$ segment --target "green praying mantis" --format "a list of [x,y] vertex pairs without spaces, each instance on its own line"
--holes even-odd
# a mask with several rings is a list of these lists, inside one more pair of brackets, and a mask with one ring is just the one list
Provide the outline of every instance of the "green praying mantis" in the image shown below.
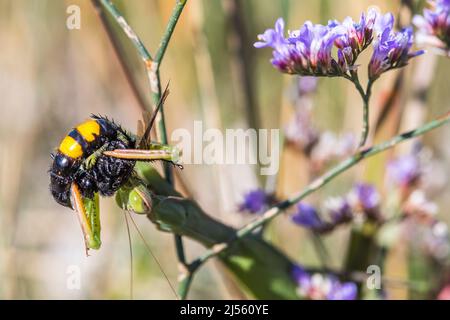
[[[128,213],[132,212],[141,215],[146,215],[150,220],[161,231],[168,232],[193,239],[208,248],[212,248],[217,245],[228,243],[236,238],[236,230],[216,220],[204,212],[200,206],[193,200],[185,198],[161,177],[150,161],[162,160],[171,162],[181,167],[180,155],[181,151],[177,146],[166,145],[149,141],[150,131],[156,115],[168,92],[166,92],[155,110],[138,145],[139,149],[121,149],[102,152],[101,156],[114,157],[121,159],[131,159],[136,161],[132,173],[115,194],[115,200],[119,207]],[[292,266],[292,262],[279,251],[258,236],[251,235],[232,244],[218,257],[242,285],[243,289],[255,298],[276,299],[297,299],[295,285],[288,273]],[[84,236],[86,249],[99,249],[101,245],[101,232],[99,194],[95,193],[93,197],[89,198],[83,197],[75,183],[71,190],[74,208],[78,215]],[[195,272],[202,263],[200,262],[195,269],[190,272]]]
[[[93,167],[100,157],[111,157],[121,160],[117,163],[120,165],[122,160],[127,161],[134,161],[135,166],[137,162],[167,161],[182,168],[180,157],[181,153],[180,149],[176,146],[161,144],[150,140],[150,133],[158,112],[165,100],[169,92],[167,86],[163,96],[148,121],[144,121],[145,125],[138,126],[138,131],[144,131],[141,137],[126,132],[126,135],[139,142],[136,149],[123,149],[107,150],[99,149],[85,159],[79,170],[86,170]],[[71,195],[73,208],[77,213],[85,241],[86,253],[91,249],[99,249],[101,246],[101,227],[100,216],[99,193],[94,191],[93,196],[89,197],[83,196],[79,186],[74,182],[71,187]],[[151,209],[151,197],[146,185],[133,167],[132,172],[121,178],[123,182],[116,192],[116,198],[120,207],[128,211],[144,214],[148,214]]]

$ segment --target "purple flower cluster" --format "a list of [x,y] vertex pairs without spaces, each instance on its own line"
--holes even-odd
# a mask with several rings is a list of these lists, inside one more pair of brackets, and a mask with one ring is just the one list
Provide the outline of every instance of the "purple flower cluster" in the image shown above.
[[360,183],[356,185],[345,197],[336,197],[328,199],[325,204],[326,217],[322,218],[319,214],[316,208],[301,201],[297,206],[297,210],[291,217],[292,222],[298,225],[319,233],[326,233],[331,231],[341,225],[349,223],[353,221],[356,213],[361,213],[363,218],[375,221],[381,221],[379,209],[381,197],[373,185]]
[[375,187],[370,184],[360,183],[355,185],[355,186],[349,195],[349,200],[353,207],[365,212],[375,210],[380,204],[381,197]]
[[243,202],[239,206],[239,212],[246,212],[256,214],[262,213],[267,210],[270,205],[273,201],[273,197],[265,192],[265,191],[261,189],[258,189],[247,192],[244,196]]
[[378,19],[377,20],[375,28],[378,35],[374,40],[373,45],[373,54],[369,66],[369,79],[372,81],[376,80],[381,74],[389,70],[406,66],[411,58],[415,57],[424,53],[425,51],[421,50],[414,52],[410,52],[413,42],[413,31],[411,27],[405,28],[397,32],[393,30],[394,26],[394,16],[390,13]]
[[351,222],[353,218],[352,208],[350,204],[346,198],[342,197],[334,197],[327,200],[325,204],[330,216],[330,218],[334,225],[338,225],[346,223]]
[[[354,65],[359,54],[369,46],[373,40],[375,23],[379,15],[378,11],[374,8],[368,9],[367,15],[364,13],[361,14],[360,21],[356,22],[350,17],[345,18],[341,25],[344,31],[344,34],[336,39],[335,44],[339,49],[338,51],[338,55],[342,55],[348,65],[352,66]],[[330,24],[340,25],[338,21],[334,21]]]
[[[359,54],[373,42],[374,52],[369,67],[369,73],[372,81],[379,77],[381,73],[388,70],[405,66],[409,59],[423,53],[422,51],[410,53],[413,38],[411,27],[398,32],[393,31],[393,14],[382,15],[375,9],[370,9],[367,14],[362,14],[358,23],[348,17],[341,23],[335,20],[329,21],[328,25],[313,24],[308,20],[299,30],[289,31],[286,39],[283,19],[277,19],[274,29],[269,29],[257,37],[260,41],[255,43],[256,48],[270,47],[274,49],[273,54],[272,64],[282,72],[301,75],[334,77],[339,76],[349,77],[348,72],[356,68],[355,63]],[[337,48],[337,56],[332,56],[333,48]]]
[[342,29],[334,26],[325,26],[318,24],[313,25],[309,20],[298,30],[290,32],[287,38],[285,38],[284,31],[285,24],[283,19],[279,18],[275,24],[275,28],[266,30],[263,34],[258,36],[259,42],[254,43],[256,48],[272,47],[274,49],[273,54],[272,64],[284,73],[314,76],[338,76],[347,71],[345,66],[339,65],[337,61],[332,57],[332,51],[335,40],[343,34]]
[[333,228],[333,224],[325,221],[319,216],[317,210],[312,206],[306,203],[300,202],[297,206],[297,211],[291,216],[291,220],[296,224],[307,228],[320,233],[324,232],[329,231]]
[[409,154],[404,156],[396,158],[388,163],[387,168],[387,175],[390,181],[396,185],[401,187],[405,187],[409,186],[413,184],[417,181],[420,176],[421,172],[421,168],[419,160],[417,156],[413,154]]
[[292,274],[294,279],[298,285],[297,291],[300,297],[313,300],[355,300],[357,297],[357,287],[355,283],[351,282],[340,282],[335,276],[331,275],[315,273],[316,274],[310,274],[301,267],[297,265],[293,266]]
[[450,256],[450,238],[447,224],[436,217],[438,211],[438,207],[435,203],[428,199],[424,192],[420,190],[415,190],[409,197],[403,207],[406,225],[406,235],[408,240],[412,243],[413,247],[422,251],[422,252],[438,261],[447,263]]
[[428,44],[438,49],[446,55],[450,55],[450,0],[436,0],[430,2],[433,8],[424,10],[423,15],[416,15],[413,20],[413,23],[418,27],[417,40],[418,43]]

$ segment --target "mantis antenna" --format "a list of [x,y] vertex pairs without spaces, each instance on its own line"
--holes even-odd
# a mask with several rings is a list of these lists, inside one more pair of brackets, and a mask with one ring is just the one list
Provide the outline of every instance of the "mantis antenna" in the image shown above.
[[[161,265],[159,261],[153,252],[147,241],[145,239],[143,235],[137,225],[129,211],[127,210],[125,214],[127,214],[131,221],[139,236],[143,242],[145,246],[147,251],[155,261],[157,264],[159,269],[165,278],[171,289],[177,300],[179,300],[180,299],[175,289]],[[127,222],[128,224],[128,219]]]
[[131,239],[131,235],[128,218],[127,217],[127,212],[123,211],[124,217],[126,223],[126,227],[128,238],[129,243],[130,261],[130,299],[133,300],[133,255],[132,243]]

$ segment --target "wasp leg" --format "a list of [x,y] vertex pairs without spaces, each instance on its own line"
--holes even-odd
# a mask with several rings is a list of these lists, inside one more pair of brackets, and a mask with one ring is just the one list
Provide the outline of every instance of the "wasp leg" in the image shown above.
[[93,153],[85,159],[83,163],[83,167],[87,170],[88,170],[92,169],[94,165],[95,165],[98,158],[99,157],[100,157],[107,148],[108,147],[108,143],[106,143],[103,145]]
[[[124,143],[126,145],[128,145],[130,142],[129,138],[124,134],[119,131],[117,133],[117,139]],[[133,135],[131,135],[133,134],[127,132],[127,135],[131,136],[135,136]]]
[[92,220],[88,215],[84,201],[79,188],[76,183],[72,183],[71,188],[71,192],[72,206],[77,214],[82,230],[84,238],[85,244],[86,255],[88,255],[89,249],[97,249],[100,247],[101,243],[98,235],[94,229],[95,228],[100,228],[95,225],[93,225]]

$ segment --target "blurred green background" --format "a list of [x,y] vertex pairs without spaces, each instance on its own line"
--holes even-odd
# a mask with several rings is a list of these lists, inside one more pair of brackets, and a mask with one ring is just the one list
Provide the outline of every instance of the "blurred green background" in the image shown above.
[[[50,154],[70,128],[94,113],[110,116],[133,132],[141,112],[91,2],[87,0],[0,0],[0,273],[0,299],[42,299],[129,298],[130,272],[128,241],[123,215],[112,199],[101,199],[102,249],[86,259],[78,223],[73,212],[54,203],[48,190]],[[262,128],[281,128],[292,112],[287,90],[294,78],[279,74],[269,63],[271,52],[252,48],[257,35],[272,26],[280,15],[287,21],[287,29],[297,29],[306,20],[325,23],[330,19],[342,19],[349,15],[355,19],[372,4],[384,11],[400,12],[400,1],[262,0],[228,1],[189,0],[172,39],[161,70],[163,84],[170,80],[171,93],[165,107],[169,133],[178,128],[193,129],[193,120],[203,120],[208,128],[237,128],[257,125]],[[417,59],[406,69],[402,90],[378,138],[391,136],[398,129],[409,129],[447,110],[450,93],[448,89],[449,60],[428,54]],[[227,224],[241,226],[251,218],[235,213],[242,194],[260,183],[253,167],[231,166],[187,165],[176,181],[182,192],[196,199],[206,211]],[[360,130],[361,102],[351,84],[339,79],[321,79],[314,101],[314,121],[321,128],[339,132]],[[174,2],[166,0],[114,1],[152,53],[156,50]],[[149,255],[137,234],[133,232],[134,263],[134,297],[146,299],[173,299],[174,295],[154,260]],[[211,261],[197,274],[189,298],[223,299],[244,297],[227,272],[218,262]],[[296,261],[310,265],[318,263],[313,248],[304,231],[291,225],[287,219],[281,218],[272,223],[270,239]],[[135,217],[137,222],[172,283],[176,283],[178,271],[172,235],[158,232],[145,217]],[[286,196],[304,186],[308,179],[301,157],[288,151],[279,173],[279,196]],[[345,193],[356,179],[377,182],[377,174],[360,165],[312,198],[319,199],[328,195]],[[426,140],[447,169],[450,157],[449,127],[427,135]],[[344,228],[324,240],[331,250],[333,266],[340,266],[349,231]],[[375,117],[396,76],[396,71],[385,75],[375,86],[371,105]],[[66,29],[67,7],[73,3],[81,8],[81,30]],[[128,50],[143,93],[147,85],[142,65],[130,46]],[[429,91],[426,106],[416,105],[412,92],[425,81]],[[73,266],[81,271],[81,288],[73,291],[66,286]],[[391,275],[402,277],[405,273],[404,262],[400,254],[393,256]],[[434,200],[443,208],[450,208],[447,186]],[[187,240],[188,257],[193,257],[204,250],[197,244]],[[382,169],[385,157],[373,158],[367,165]],[[400,289],[394,293],[394,298],[405,298],[405,292]],[[236,9],[243,25],[236,25]],[[448,221],[449,213],[441,210],[441,216]],[[364,54],[361,64],[366,63],[371,56]],[[248,84],[242,74],[248,75]]]

